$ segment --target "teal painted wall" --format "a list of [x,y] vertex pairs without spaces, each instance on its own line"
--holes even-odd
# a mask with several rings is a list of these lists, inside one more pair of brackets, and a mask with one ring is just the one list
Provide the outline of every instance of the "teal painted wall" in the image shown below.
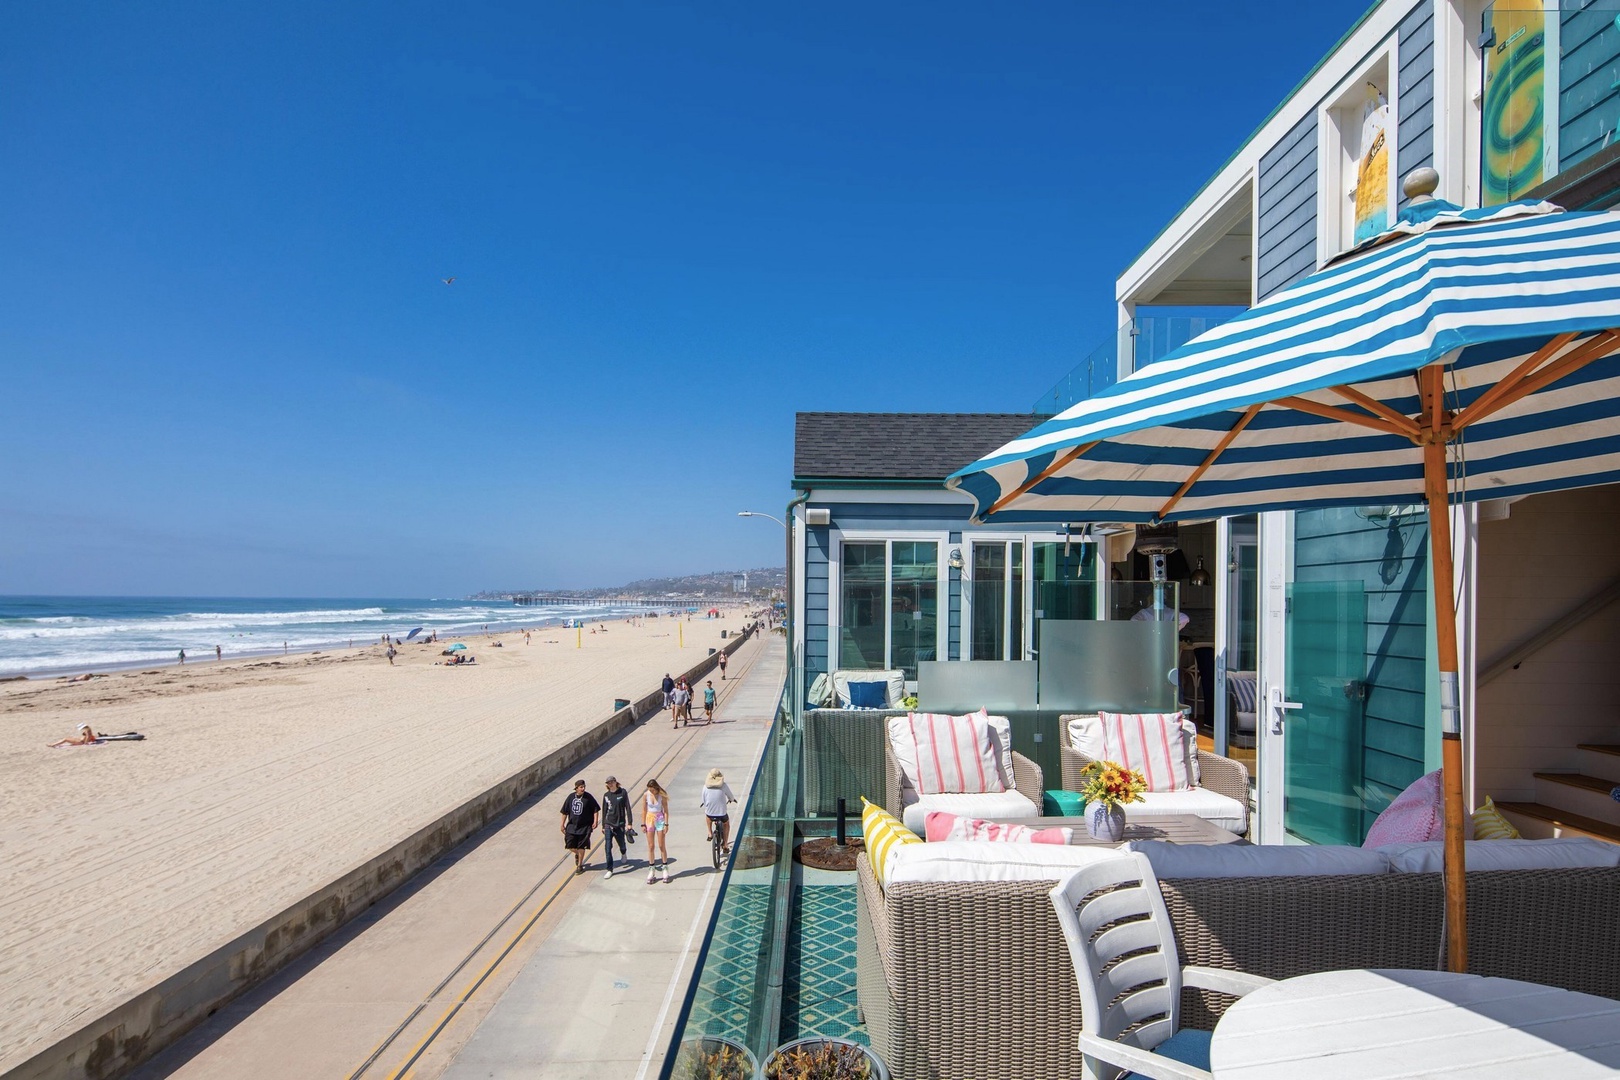
[[1300,512],[1295,516],[1294,579],[1297,583],[1353,582],[1359,585],[1365,598],[1365,667],[1363,679],[1361,754],[1362,837],[1377,815],[1401,790],[1428,770],[1430,729],[1438,728],[1427,702],[1433,654],[1427,560],[1428,527],[1422,515],[1400,516],[1389,522],[1370,520],[1351,508]]
[[1560,17],[1559,106],[1559,170],[1567,169],[1616,141],[1616,126],[1620,119],[1620,28],[1615,21],[1620,12],[1614,4],[1601,5],[1563,0]]

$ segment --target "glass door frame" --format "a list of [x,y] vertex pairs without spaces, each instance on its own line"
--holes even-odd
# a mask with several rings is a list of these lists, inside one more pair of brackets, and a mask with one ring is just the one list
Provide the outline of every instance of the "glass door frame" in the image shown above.
[[[961,659],[967,659],[971,654],[973,620],[972,577],[973,563],[972,545],[980,543],[1005,545],[1015,543],[1022,545],[1022,656],[1015,659],[1034,660],[1035,594],[1034,545],[1038,543],[1055,543],[1090,544],[1099,549],[1098,560],[1103,558],[1100,552],[1101,538],[1083,539],[1076,535],[1053,532],[963,532],[960,546],[964,549],[960,591],[962,608]],[[1107,620],[1107,580],[1099,565],[1099,575],[1095,592],[1094,619]],[[1004,583],[1010,577],[1012,560],[1007,558],[1003,572]],[[1003,623],[1005,629],[1010,630],[1004,614]]]
[[1262,844],[1280,844],[1285,842],[1284,818],[1286,713],[1292,704],[1286,697],[1287,592],[1293,577],[1294,514],[1290,511],[1260,512],[1257,529],[1260,592],[1257,633],[1256,800],[1258,822],[1251,824],[1250,836]]

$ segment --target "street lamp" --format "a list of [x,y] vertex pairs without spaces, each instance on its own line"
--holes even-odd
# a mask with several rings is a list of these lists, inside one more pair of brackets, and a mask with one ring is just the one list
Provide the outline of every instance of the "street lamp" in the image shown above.
[[767,518],[786,528],[788,527],[781,519],[769,514],[753,511],[745,510],[737,512],[739,517],[762,517]]
[[792,583],[793,567],[793,542],[792,531],[782,519],[769,514],[747,510],[737,512],[739,517],[762,517],[773,521],[784,528],[786,537],[786,554],[784,591],[787,617],[785,624],[789,636],[788,647],[791,656],[792,643],[791,643],[793,607]]

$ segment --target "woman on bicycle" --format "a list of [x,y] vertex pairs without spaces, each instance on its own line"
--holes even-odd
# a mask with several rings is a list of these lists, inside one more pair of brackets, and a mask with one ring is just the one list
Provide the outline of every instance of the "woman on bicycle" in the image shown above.
[[715,829],[720,829],[723,853],[729,854],[731,850],[729,839],[729,815],[726,804],[737,802],[736,798],[726,782],[722,771],[715,767],[708,775],[701,801],[706,817],[707,837],[712,841]]
[[661,873],[663,882],[668,883],[667,860],[668,796],[656,779],[649,779],[643,798],[644,810],[644,831],[647,839],[649,867],[647,883],[654,883],[656,874]]

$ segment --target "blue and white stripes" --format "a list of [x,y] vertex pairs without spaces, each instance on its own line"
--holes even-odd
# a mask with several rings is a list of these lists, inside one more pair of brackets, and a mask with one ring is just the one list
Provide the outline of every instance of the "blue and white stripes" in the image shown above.
[[[1349,385],[1408,417],[1420,410],[1415,371],[1438,362],[1447,364],[1448,407],[1461,410],[1557,333],[1579,333],[1559,354],[1575,350],[1591,333],[1620,326],[1620,213],[1564,213],[1543,202],[1479,211],[1442,210],[1427,221],[1396,226],[1386,242],[1317,273],[958,472],[949,483],[975,497],[979,516],[1074,447],[1096,444],[998,511],[998,519],[1139,522],[1152,520],[1250,407],[1292,396],[1355,411],[1330,388]],[[1423,497],[1421,450],[1410,440],[1267,403],[1166,517],[1184,520],[1283,508],[1421,502]],[[1620,358],[1604,357],[1470,427],[1452,455],[1452,476],[1461,498],[1488,499],[1620,480]]]

